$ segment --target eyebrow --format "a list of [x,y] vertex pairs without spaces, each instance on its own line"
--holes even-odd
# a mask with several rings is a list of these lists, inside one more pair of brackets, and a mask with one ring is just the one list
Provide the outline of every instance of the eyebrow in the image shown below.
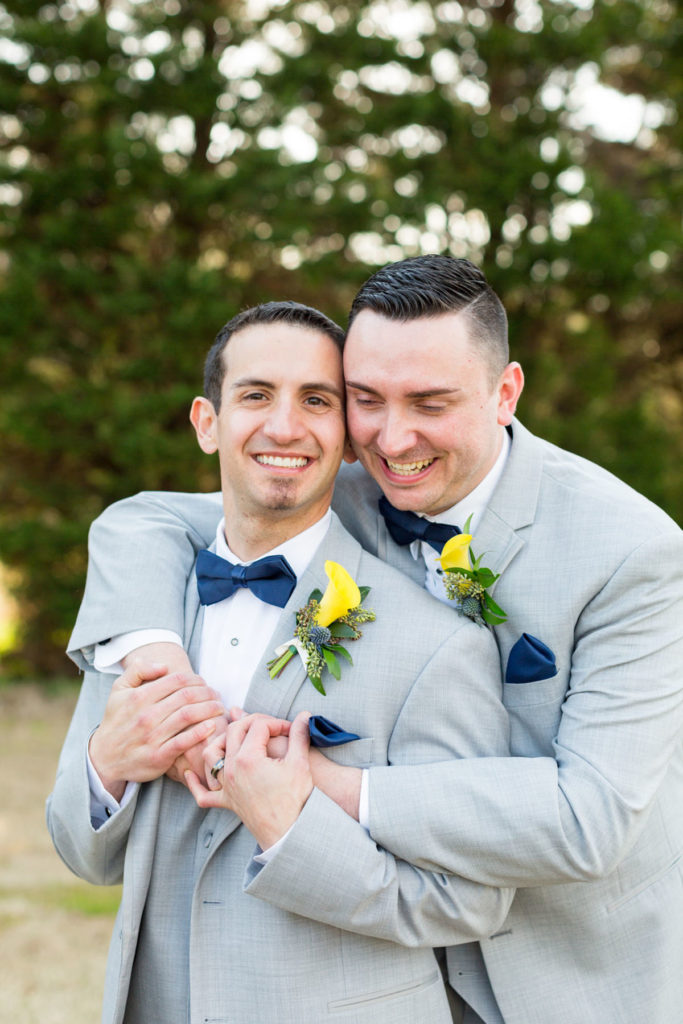
[[[303,392],[314,391],[318,391],[330,394],[342,400],[343,395],[339,388],[326,382],[302,382],[299,386],[299,391]],[[231,383],[231,389],[234,390],[245,387],[259,387],[271,389],[275,389],[276,385],[271,381],[254,378],[242,378]]]
[[[411,391],[406,393],[405,397],[410,398],[426,398],[453,395],[460,391],[460,388],[430,388],[430,389]],[[370,386],[357,382],[347,380],[345,385],[349,388],[371,394],[380,396],[380,392]]]

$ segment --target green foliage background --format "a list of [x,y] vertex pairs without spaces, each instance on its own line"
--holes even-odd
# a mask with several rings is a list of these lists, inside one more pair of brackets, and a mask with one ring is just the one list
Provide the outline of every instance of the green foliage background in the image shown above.
[[[488,0],[452,2],[190,2],[186,0],[7,0],[0,8],[0,330],[2,389],[0,397],[0,558],[10,570],[21,605],[21,635],[4,662],[8,674],[64,672],[64,647],[83,587],[88,523],[109,502],[141,488],[211,489],[218,485],[213,464],[200,459],[187,422],[188,403],[200,388],[202,359],[220,325],[240,308],[270,298],[291,297],[317,305],[343,323],[355,289],[378,264],[428,250],[468,256],[482,265],[510,312],[513,354],[527,370],[521,417],[534,431],[605,465],[678,517],[683,510],[680,460],[682,359],[677,284],[681,197],[680,124],[675,111],[681,95],[681,16],[669,0]],[[592,76],[598,83],[644,100],[642,129],[631,142],[608,142],[577,117],[576,87]]]

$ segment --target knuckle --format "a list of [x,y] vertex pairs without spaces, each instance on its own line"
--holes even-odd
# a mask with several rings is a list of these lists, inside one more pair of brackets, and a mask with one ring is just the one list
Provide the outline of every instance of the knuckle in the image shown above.
[[234,757],[234,763],[236,768],[242,771],[248,771],[251,765],[251,757],[241,749]]
[[180,693],[184,692],[187,680],[187,674],[180,671],[172,672],[168,677],[168,683],[173,687],[172,692]]
[[186,725],[191,721],[191,717],[190,710],[187,704],[183,704],[176,712],[176,717],[177,721]]
[[180,692],[182,695],[182,699],[184,703],[189,704],[196,703],[202,699],[202,695],[199,691],[198,688],[190,685],[184,685]]
[[139,711],[137,715],[137,720],[138,728],[145,732],[149,732],[152,727],[152,718],[153,718],[151,710],[145,708]]

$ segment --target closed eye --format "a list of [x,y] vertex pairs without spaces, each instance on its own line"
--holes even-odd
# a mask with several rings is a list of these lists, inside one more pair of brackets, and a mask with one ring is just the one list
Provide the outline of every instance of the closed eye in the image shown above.
[[369,408],[380,404],[380,400],[374,397],[362,394],[352,394],[351,396],[355,405]]

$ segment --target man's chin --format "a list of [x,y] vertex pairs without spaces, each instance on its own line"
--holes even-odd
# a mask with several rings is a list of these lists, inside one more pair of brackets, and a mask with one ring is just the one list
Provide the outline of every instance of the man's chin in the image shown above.
[[432,496],[427,493],[424,480],[413,480],[406,478],[400,482],[393,481],[388,479],[383,467],[375,465],[370,466],[366,465],[366,469],[380,488],[387,500],[396,508],[400,510],[426,514],[431,514]]
[[298,502],[296,493],[292,490],[286,492],[284,489],[268,495],[263,502],[263,509],[267,512],[288,512],[293,511],[297,508]]

